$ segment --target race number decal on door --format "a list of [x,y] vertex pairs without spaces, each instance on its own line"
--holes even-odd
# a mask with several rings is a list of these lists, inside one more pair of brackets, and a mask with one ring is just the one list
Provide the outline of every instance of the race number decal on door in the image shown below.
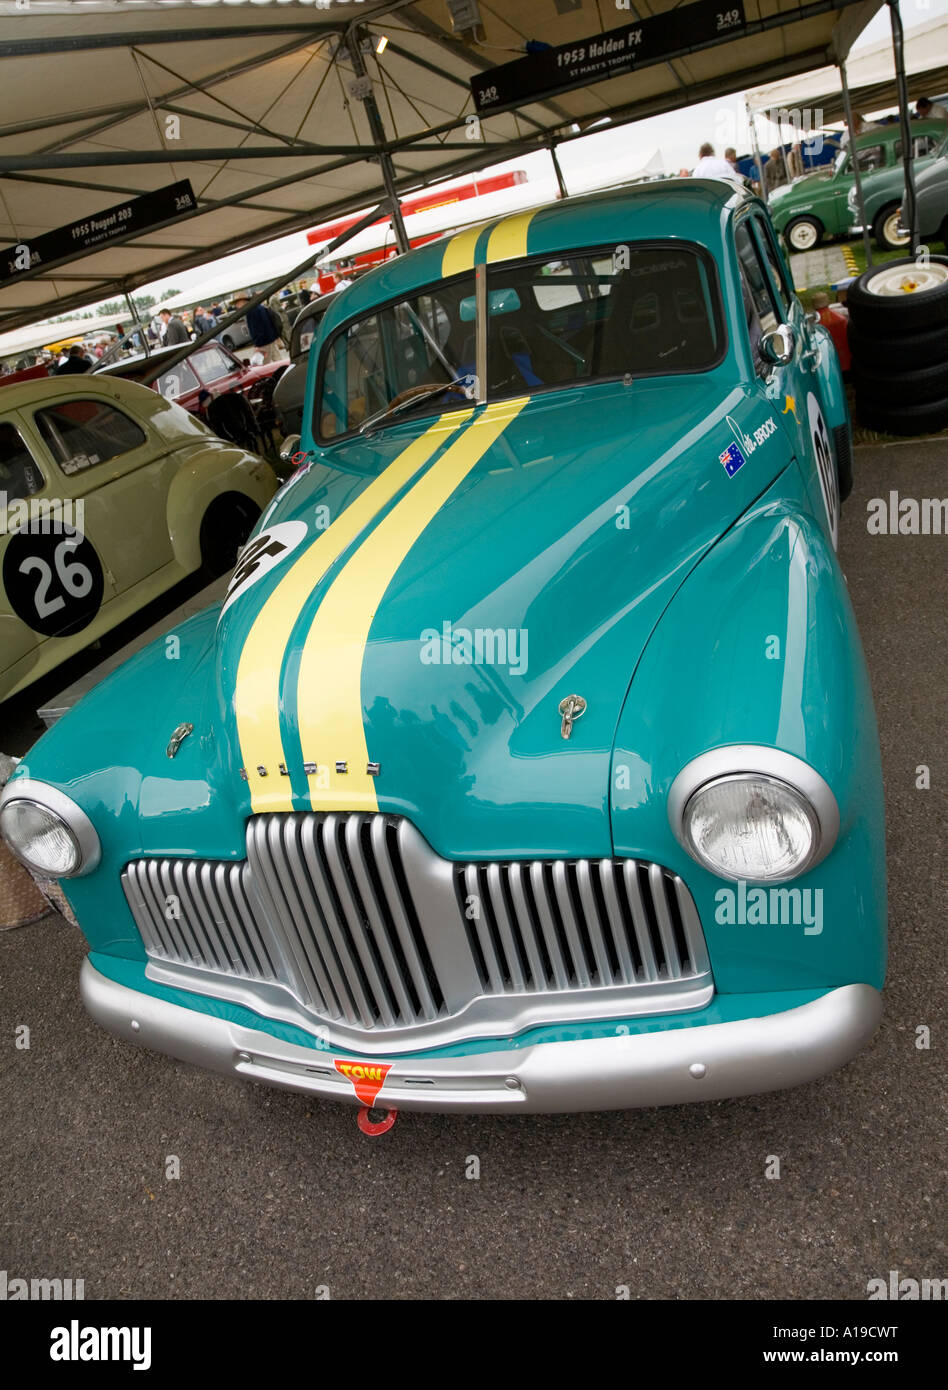
[[67,636],[79,632],[93,621],[102,603],[104,584],[102,564],[90,541],[77,531],[66,529],[56,534],[21,532],[11,536],[3,558],[3,584],[9,602],[16,615],[31,629],[45,636]]
[[839,514],[840,506],[837,474],[826,424],[816,395],[812,392],[807,395],[808,426],[815,456],[821,489],[834,548],[837,548]]
[[247,589],[284,560],[289,553],[296,548],[307,534],[307,524],[302,521],[290,521],[277,524],[252,538],[240,553],[234,572],[231,578],[221,612],[221,617],[235,599],[243,595]]

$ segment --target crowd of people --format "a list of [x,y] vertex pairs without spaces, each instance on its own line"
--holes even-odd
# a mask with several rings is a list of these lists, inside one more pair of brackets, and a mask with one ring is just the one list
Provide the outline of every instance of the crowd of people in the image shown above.
[[[692,177],[725,179],[761,192],[760,181],[740,173],[735,148],[725,149],[723,158],[717,156],[711,143],[706,142],[700,146],[698,162],[690,172]],[[764,189],[768,195],[777,188],[803,175],[805,171],[801,142],[798,140],[787,149],[782,147],[773,148],[767,157],[761,160]],[[948,107],[921,96],[916,102],[913,119],[931,119],[948,121]],[[853,130],[856,138],[898,120],[898,116],[888,116],[877,122],[868,120],[858,112],[853,117]],[[845,147],[851,135],[847,126],[840,139],[840,145]]]
[[[0,376],[35,366],[44,366],[50,375],[77,374],[91,370],[104,355],[116,348],[129,355],[144,352],[143,334],[149,348],[183,345],[215,330],[218,323],[231,313],[249,303],[249,293],[240,290],[229,303],[198,304],[190,311],[181,313],[159,306],[151,320],[138,327],[116,324],[114,330],[55,351],[44,349],[12,364],[0,364]],[[262,361],[273,362],[285,355],[289,346],[292,319],[297,311],[312,300],[313,292],[308,281],[302,280],[296,290],[285,289],[281,294],[251,308],[244,316],[252,353]]]

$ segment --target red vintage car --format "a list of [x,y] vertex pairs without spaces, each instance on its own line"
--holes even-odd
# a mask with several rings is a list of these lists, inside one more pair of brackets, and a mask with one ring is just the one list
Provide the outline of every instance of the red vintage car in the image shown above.
[[[166,398],[172,400],[190,412],[203,417],[210,399],[224,393],[238,390],[255,409],[259,406],[267,383],[278,378],[289,364],[289,359],[253,366],[242,361],[217,340],[210,340],[186,358],[159,375],[151,385]],[[180,351],[179,347],[159,348],[148,356],[138,355],[118,360],[92,370],[138,380],[154,365]]]

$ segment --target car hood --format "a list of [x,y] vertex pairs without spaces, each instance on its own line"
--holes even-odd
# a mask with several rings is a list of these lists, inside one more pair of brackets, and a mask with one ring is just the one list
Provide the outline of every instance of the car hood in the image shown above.
[[[721,371],[551,393],[391,429],[336,445],[278,493],[236,570],[217,630],[214,688],[218,775],[251,811],[380,810],[406,813],[441,852],[483,844],[504,809],[510,853],[609,854],[609,760],[617,722],[639,655],[674,592],[708,549],[785,466],[792,453],[778,410]],[[572,694],[587,701],[569,739],[562,737],[559,704]]]
[[825,171],[816,171],[794,179],[789,185],[783,185],[774,190],[770,197],[770,203],[782,202],[789,198],[804,196],[809,192],[814,191],[830,182],[832,178],[832,169]]

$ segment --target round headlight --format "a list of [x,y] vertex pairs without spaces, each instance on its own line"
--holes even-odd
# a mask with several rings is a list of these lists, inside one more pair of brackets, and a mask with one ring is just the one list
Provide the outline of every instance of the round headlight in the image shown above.
[[71,876],[79,865],[81,857],[76,839],[64,821],[47,808],[28,800],[14,800],[5,805],[0,813],[0,830],[14,854],[30,868],[46,877],[53,878]]
[[64,878],[86,873],[96,866],[100,857],[100,844],[92,823],[79,806],[58,789],[25,777],[10,781],[0,798],[0,833],[14,855],[32,871],[45,878]]
[[762,745],[722,745],[699,754],[683,767],[668,790],[669,823],[680,843],[697,862],[718,876],[738,880],[760,881],[788,879],[807,871],[831,852],[840,830],[840,810],[828,782],[806,761],[782,750]]
[[781,880],[797,875],[813,860],[819,837],[819,824],[815,811],[799,791],[785,783],[765,776],[740,774],[715,780],[699,788],[689,799],[684,809],[683,828],[692,853],[703,865],[720,876],[741,880]]

